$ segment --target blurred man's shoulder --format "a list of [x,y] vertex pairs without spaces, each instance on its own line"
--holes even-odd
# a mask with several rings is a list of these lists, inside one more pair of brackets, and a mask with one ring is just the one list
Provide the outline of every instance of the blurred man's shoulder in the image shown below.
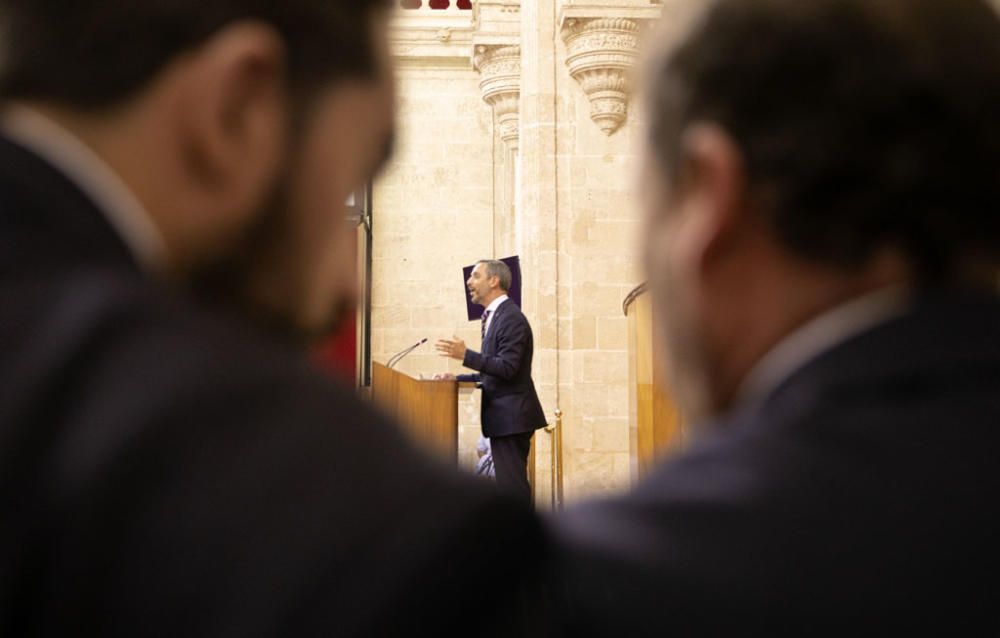
[[349,390],[323,377],[302,350],[270,337],[247,321],[208,309],[175,291],[137,275],[112,268],[79,269],[75,271],[29,273],[0,282],[3,323],[0,339],[10,345],[0,356],[0,378],[13,387],[30,381],[18,372],[31,369],[50,397],[75,397],[74,390],[86,387],[86,401],[127,401],[127,397],[145,397],[145,405],[135,406],[152,413],[193,401],[208,409],[211,404],[229,402],[232,415],[247,410],[240,398],[258,392],[275,403],[288,402],[296,405],[291,413],[317,411],[326,413],[349,412],[355,419],[369,420],[377,418]]

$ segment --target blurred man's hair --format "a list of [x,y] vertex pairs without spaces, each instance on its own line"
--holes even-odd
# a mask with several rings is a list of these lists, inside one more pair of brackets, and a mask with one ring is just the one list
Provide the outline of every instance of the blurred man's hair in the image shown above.
[[370,78],[378,70],[372,39],[371,19],[376,9],[389,6],[386,0],[0,0],[0,98],[42,100],[79,108],[101,108],[120,103],[141,90],[175,57],[200,45],[220,29],[238,20],[255,19],[272,25],[282,37],[287,48],[291,89],[305,94],[325,83],[347,78]]
[[509,292],[512,284],[512,272],[508,265],[502,261],[498,260],[481,260],[479,263],[485,264],[485,271],[487,279],[497,277],[499,280],[498,284],[500,289],[505,292]]
[[983,0],[713,0],[683,43],[656,61],[651,92],[652,144],[673,181],[683,174],[680,140],[687,125],[698,122],[716,123],[731,135],[743,155],[751,196],[785,246],[801,256],[848,268],[861,267],[880,247],[901,248],[924,284],[938,283],[956,274],[968,256],[995,260],[1000,243],[1000,18]]

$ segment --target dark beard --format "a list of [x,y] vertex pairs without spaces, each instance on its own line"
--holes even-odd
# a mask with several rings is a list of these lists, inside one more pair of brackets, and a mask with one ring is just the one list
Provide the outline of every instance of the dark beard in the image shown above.
[[250,323],[273,338],[301,347],[309,347],[333,334],[355,308],[351,300],[338,300],[322,326],[303,326],[290,309],[282,307],[282,303],[269,299],[264,290],[286,288],[285,282],[277,281],[282,271],[283,248],[287,242],[290,229],[286,203],[288,179],[281,179],[268,199],[268,203],[232,247],[214,259],[200,265],[190,272],[186,282],[188,292],[198,304],[211,310]]

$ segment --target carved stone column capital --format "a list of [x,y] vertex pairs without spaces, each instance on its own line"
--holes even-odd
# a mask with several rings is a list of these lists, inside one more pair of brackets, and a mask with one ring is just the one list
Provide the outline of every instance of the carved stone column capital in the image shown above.
[[638,56],[640,21],[631,19],[602,17],[598,18],[568,18],[563,23],[562,36],[567,48],[566,64],[572,77],[578,82],[591,102],[591,119],[609,136],[619,129],[626,120],[629,95],[629,76]]
[[521,70],[521,54],[519,45],[476,45],[474,53],[474,66],[481,76],[480,87],[483,98],[492,108],[501,139],[512,149],[516,149],[518,145],[519,129],[519,109]]

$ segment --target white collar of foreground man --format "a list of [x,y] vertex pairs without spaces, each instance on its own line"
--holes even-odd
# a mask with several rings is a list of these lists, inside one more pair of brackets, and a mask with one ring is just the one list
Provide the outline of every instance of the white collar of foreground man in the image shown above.
[[43,159],[76,185],[97,207],[128,247],[139,264],[148,271],[155,273],[163,271],[166,265],[166,246],[163,238],[143,205],[118,174],[79,138],[49,118],[32,109],[22,106],[7,106],[0,115],[0,126],[5,136]]
[[737,397],[737,406],[742,407],[762,401],[798,370],[817,357],[849,339],[905,313],[910,299],[910,289],[902,285],[893,285],[859,297],[838,306],[815,317],[783,339],[762,358],[756,364],[744,380]]

